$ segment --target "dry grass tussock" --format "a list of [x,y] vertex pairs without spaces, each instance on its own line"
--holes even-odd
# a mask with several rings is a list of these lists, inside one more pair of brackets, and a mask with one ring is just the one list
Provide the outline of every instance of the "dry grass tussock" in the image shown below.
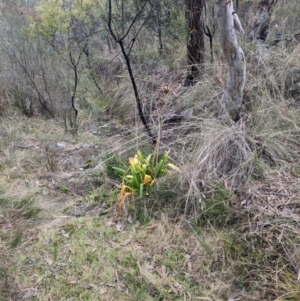
[[[166,144],[175,145],[175,156],[177,160],[182,160],[183,169],[187,170],[186,177],[191,176],[192,182],[196,179],[208,180],[223,179],[225,178],[232,187],[237,187],[244,184],[259,172],[259,163],[263,166],[264,172],[267,172],[270,167],[287,166],[293,162],[299,162],[299,128],[298,124],[300,109],[296,102],[289,96],[288,92],[296,87],[290,87],[285,79],[290,70],[290,64],[294,61],[299,61],[299,55],[296,51],[292,53],[293,57],[286,62],[285,57],[281,54],[280,59],[275,55],[276,51],[270,50],[269,57],[261,68],[268,69],[267,73],[258,73],[257,68],[252,66],[250,61],[248,71],[248,80],[246,86],[244,107],[239,122],[232,124],[225,124],[219,119],[220,109],[220,96],[222,92],[221,84],[224,80],[215,76],[216,69],[218,74],[226,74],[224,67],[217,63],[207,68],[207,74],[200,83],[188,91],[179,93],[179,97],[173,99],[173,114],[188,107],[192,109],[192,114],[184,117],[183,122],[172,127],[162,127],[161,134],[167,136]],[[280,72],[274,70],[274,60],[277,66],[282,66]],[[294,64],[294,69],[298,67]]]

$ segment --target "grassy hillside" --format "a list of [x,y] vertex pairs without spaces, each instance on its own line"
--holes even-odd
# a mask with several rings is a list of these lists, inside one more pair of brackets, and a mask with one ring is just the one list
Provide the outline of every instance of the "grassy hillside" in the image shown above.
[[[115,44],[109,50],[103,35],[102,44],[94,40],[92,73],[87,61],[80,66],[80,78],[75,105],[79,112],[75,123],[68,102],[72,76],[62,61],[45,45],[25,55],[17,45],[33,46],[20,38],[21,25],[7,26],[15,16],[6,14],[4,30],[11,30],[9,43],[14,43],[17,57],[28,63],[40,88],[47,86],[42,95],[55,115],[53,119],[40,105],[26,74],[22,73],[17,61],[1,46],[0,154],[0,300],[153,300],[199,300],[218,301],[249,300],[296,301],[300,300],[300,210],[300,86],[300,45],[294,35],[298,18],[296,1],[279,1],[274,13],[264,55],[259,54],[254,43],[244,37],[240,40],[247,59],[247,79],[242,113],[239,122],[225,123],[219,118],[221,96],[226,82],[227,70],[215,35],[214,40],[214,60],[207,54],[204,77],[193,87],[183,88],[186,71],[184,24],[183,12],[172,10],[171,29],[164,32],[164,48],[160,53],[157,39],[147,27],[135,44],[131,58],[145,114],[153,132],[157,133],[158,141],[155,146],[143,128],[137,114],[133,92],[124,61]],[[115,167],[128,169],[129,161],[139,150],[146,156],[153,153],[157,161],[170,149],[169,162],[178,167],[156,179],[142,196],[129,194],[119,212],[116,207],[122,179]],[[282,34],[282,40],[271,46],[277,34]],[[37,70],[48,70],[46,75]],[[253,10],[246,16],[253,17]]]

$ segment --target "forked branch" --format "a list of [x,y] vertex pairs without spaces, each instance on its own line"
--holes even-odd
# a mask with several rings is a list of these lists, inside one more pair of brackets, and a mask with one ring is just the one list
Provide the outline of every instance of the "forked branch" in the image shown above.
[[147,0],[145,1],[139,11],[135,16],[131,22],[128,28],[122,36],[119,36],[117,32],[113,29],[112,22],[113,24],[112,15],[112,0],[108,0],[108,18],[107,23],[108,29],[111,35],[115,42],[119,44],[121,51],[126,63],[127,69],[133,88],[137,106],[140,119],[142,122],[147,133],[152,140],[155,145],[156,139],[152,133],[144,115],[142,107],[142,103],[139,94],[138,89],[135,78],[133,72],[130,59],[130,54],[135,42],[138,35],[147,21],[145,18],[139,28],[131,39],[127,47],[124,43],[125,38],[128,36],[134,25],[137,22],[142,18],[145,8],[149,1]]

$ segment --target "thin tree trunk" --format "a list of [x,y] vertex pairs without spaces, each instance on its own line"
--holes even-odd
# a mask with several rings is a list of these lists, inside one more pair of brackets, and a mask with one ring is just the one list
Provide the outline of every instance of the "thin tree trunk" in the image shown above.
[[229,72],[225,91],[222,97],[222,102],[224,106],[225,112],[224,118],[228,119],[228,115],[235,121],[239,119],[243,96],[243,92],[246,78],[246,64],[243,51],[238,42],[236,35],[244,33],[237,15],[233,9],[233,0],[216,0],[218,26],[220,37],[219,37],[222,49],[229,67]]
[[203,12],[205,3],[205,0],[185,0],[186,4],[186,17],[187,27],[189,38],[187,45],[187,62],[189,66],[190,66],[185,85],[186,86],[192,85],[203,73],[204,56],[205,52],[204,33],[204,16]]
[[130,54],[136,40],[139,34],[148,19],[146,17],[143,22],[139,27],[139,28],[132,38],[128,45],[124,45],[124,41],[129,35],[131,31],[134,24],[140,19],[144,12],[144,10],[149,1],[146,0],[142,6],[139,11],[132,20],[130,24],[122,37],[119,37],[117,32],[115,32],[113,28],[112,9],[112,0],[108,0],[108,18],[107,23],[109,31],[115,42],[119,44],[124,58],[125,59],[127,68],[133,88],[140,119],[142,122],[147,133],[152,140],[153,144],[156,144],[157,140],[155,136],[152,132],[147,122],[142,109],[142,103],[139,94],[135,78],[133,72],[130,60]]

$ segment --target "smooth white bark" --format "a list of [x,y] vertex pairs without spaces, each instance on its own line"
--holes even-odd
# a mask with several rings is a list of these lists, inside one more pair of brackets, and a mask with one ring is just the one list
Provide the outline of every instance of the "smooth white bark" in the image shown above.
[[222,99],[225,111],[233,120],[238,120],[241,108],[246,77],[246,64],[244,54],[242,48],[241,48],[237,39],[237,35],[240,35],[244,33],[241,24],[237,15],[233,8],[233,0],[216,0],[216,8],[219,33],[219,38],[224,55],[229,66],[229,72],[226,87]]

